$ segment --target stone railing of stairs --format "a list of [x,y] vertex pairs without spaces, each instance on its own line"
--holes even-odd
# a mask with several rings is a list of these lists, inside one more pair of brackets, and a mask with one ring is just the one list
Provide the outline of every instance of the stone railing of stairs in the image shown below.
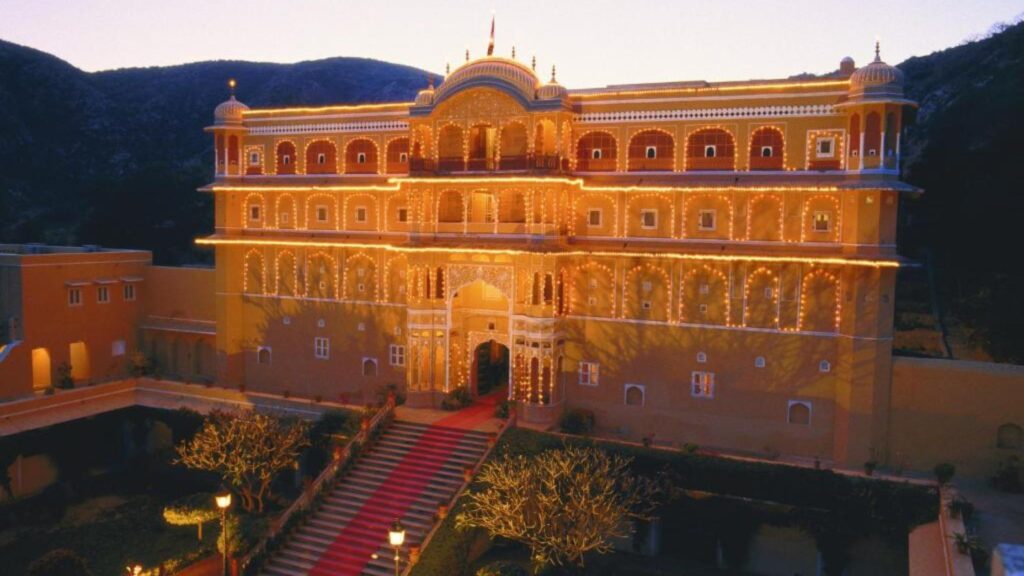
[[[498,435],[465,429],[395,420],[386,430],[371,450],[362,453],[358,462],[323,500],[301,526],[291,532],[287,543],[264,565],[261,573],[270,576],[286,576],[304,574],[350,576],[389,576],[395,573],[394,552],[387,544],[387,526],[398,517],[405,526],[406,534],[404,549],[410,551],[421,549],[436,530],[443,508],[447,510],[464,489],[497,442]],[[403,560],[414,559],[417,554],[402,554]]]
[[385,404],[370,419],[362,421],[360,431],[338,452],[334,454],[332,460],[321,473],[286,510],[271,522],[267,535],[252,548],[246,555],[238,559],[234,573],[249,574],[257,574],[262,568],[275,547],[283,543],[308,514],[320,504],[324,496],[332,490],[337,482],[354,463],[361,452],[365,451],[389,424],[393,418],[396,398],[391,394]]

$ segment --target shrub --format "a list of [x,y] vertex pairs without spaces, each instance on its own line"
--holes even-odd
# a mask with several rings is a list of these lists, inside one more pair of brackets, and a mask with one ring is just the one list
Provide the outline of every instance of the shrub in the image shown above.
[[940,486],[948,484],[955,474],[955,465],[948,463],[940,463],[934,467],[933,471]]
[[197,537],[201,542],[203,524],[217,519],[220,515],[214,505],[214,494],[204,492],[189,495],[174,501],[163,509],[163,517],[166,522],[173,525],[197,525]]
[[57,374],[57,381],[56,386],[63,389],[70,389],[74,387],[74,381],[72,375],[72,366],[67,362],[63,362],[58,365],[56,370]]
[[476,576],[528,576],[527,570],[520,566],[511,562],[501,561],[495,561],[481,568],[476,572]]
[[569,434],[584,435],[591,433],[595,423],[595,417],[593,411],[582,409],[570,409],[563,412],[560,422],[561,431]]
[[386,401],[389,393],[395,393],[395,405],[399,406],[404,404],[406,400],[406,396],[399,385],[394,383],[390,383],[383,386],[378,389],[377,394],[378,403],[383,406]]
[[28,569],[28,576],[92,576],[84,559],[72,550],[62,548],[53,550],[45,554],[30,565]]
[[[266,518],[252,514],[236,513],[227,515],[228,538],[231,554],[237,556],[245,555],[263,536],[266,532],[268,522]],[[219,533],[217,540],[217,546],[218,552],[223,553],[224,537]]]
[[458,410],[470,406],[473,400],[472,396],[467,387],[458,387],[447,394],[442,401],[441,408],[445,410]]
[[863,464],[865,475],[872,476],[877,467],[877,462],[873,460],[868,460]]
[[153,367],[153,363],[146,355],[139,351],[135,351],[130,356],[128,360],[128,370],[130,375],[137,378],[148,375],[152,372]]
[[512,401],[506,399],[501,401],[496,404],[495,409],[495,417],[503,419],[509,418],[510,412],[513,405]]

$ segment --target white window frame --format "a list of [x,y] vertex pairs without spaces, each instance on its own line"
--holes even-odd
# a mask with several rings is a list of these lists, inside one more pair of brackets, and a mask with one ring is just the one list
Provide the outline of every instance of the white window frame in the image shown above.
[[355,210],[355,221],[358,223],[366,223],[368,219],[368,209],[364,206],[357,206]]
[[399,163],[404,164],[408,162],[408,153],[404,152],[400,152],[402,153],[399,153]]
[[356,158],[356,163],[359,164],[365,164],[367,159],[366,153],[364,152],[358,152]]
[[320,165],[325,165],[326,163],[326,153],[320,152],[322,153],[318,153],[317,160],[317,164]]
[[[835,157],[835,137],[823,137],[817,139],[815,147],[816,158],[831,158]],[[827,153],[823,153],[821,149],[821,145],[826,142],[829,144],[829,150]]]
[[761,148],[761,158],[770,158],[774,156],[774,150],[772,146],[763,145]]
[[[813,419],[813,406],[812,402],[804,400],[788,400],[786,418],[788,424],[794,424],[802,426],[811,426]],[[793,422],[791,419],[791,408],[796,405],[804,405],[808,410],[808,420],[806,424]]]
[[820,373],[829,373],[831,370],[831,363],[827,360],[820,360],[818,368]]
[[286,166],[291,164],[291,155],[289,154],[284,154],[281,156],[282,164]]
[[696,398],[711,399],[715,398],[715,373],[704,371],[692,371],[691,375],[690,390],[691,396]]
[[645,149],[644,159],[658,159],[657,146],[651,145],[647,145]]
[[766,366],[766,358],[763,356],[757,356],[755,359],[754,364],[755,368],[765,368]]
[[646,407],[646,392],[645,385],[639,384],[627,383],[623,385],[623,405],[629,406],[627,399],[628,399],[628,391],[632,388],[636,388],[640,390],[641,394],[641,403],[638,405],[641,407]]
[[585,361],[580,361],[578,364],[578,384],[582,386],[588,386],[595,387],[600,384],[600,364],[595,362]]
[[[717,210],[713,209],[701,209],[698,213],[698,230],[703,231],[715,231],[717,227]],[[711,218],[711,223],[710,227],[704,225],[704,216],[709,214]]]
[[250,204],[248,214],[249,212],[249,220],[255,222],[261,220],[262,216],[262,209],[261,205],[257,204]]
[[[272,348],[268,346],[257,346],[257,353],[256,357],[257,363],[258,364],[272,365]],[[265,362],[260,362],[260,354],[265,350],[268,354],[268,361],[264,363]]]
[[314,338],[314,358],[326,360],[330,358],[330,338],[318,336]]
[[[603,210],[600,208],[588,208],[587,224],[588,228],[600,228],[603,224]],[[593,221],[593,217],[596,213],[597,217],[597,222],[596,225]]]
[[137,298],[137,292],[135,284],[130,282],[123,285],[123,299],[126,301],[135,301]]
[[82,298],[82,289],[78,287],[68,288],[68,306],[73,307],[82,306],[83,303]]
[[[657,229],[658,219],[658,209],[640,209],[640,224],[642,229],[652,230]],[[653,216],[653,222],[651,225],[647,225],[646,220],[646,215],[649,214]]]
[[591,152],[591,159],[594,160],[599,160],[603,159],[603,152],[601,148],[594,148]]
[[327,205],[317,205],[315,209],[317,221],[322,223],[329,221],[329,211]]
[[702,364],[707,362],[707,356],[705,352],[702,351],[697,353],[696,358],[697,363],[702,363]]
[[[812,219],[812,231],[820,233],[827,233],[831,231],[831,212],[827,211],[814,211]],[[825,216],[824,221],[826,225],[824,229],[819,229],[818,224],[819,216]]]
[[110,303],[110,295],[109,286],[104,285],[97,287],[97,302],[101,304],[106,304]]
[[389,362],[392,367],[405,367],[405,346],[398,344],[389,344]]
[[250,166],[258,166],[260,163],[260,153],[255,151],[250,152],[249,158],[249,162]]
[[716,145],[710,144],[704,146],[704,158],[713,158],[717,157],[717,149]]

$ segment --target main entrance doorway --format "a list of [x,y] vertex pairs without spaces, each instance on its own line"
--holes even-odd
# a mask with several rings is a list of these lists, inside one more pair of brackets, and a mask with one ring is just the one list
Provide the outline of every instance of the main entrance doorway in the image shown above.
[[509,380],[509,351],[508,347],[493,340],[479,344],[474,352],[472,371],[472,388],[475,393],[480,396],[486,395],[499,390],[507,395]]

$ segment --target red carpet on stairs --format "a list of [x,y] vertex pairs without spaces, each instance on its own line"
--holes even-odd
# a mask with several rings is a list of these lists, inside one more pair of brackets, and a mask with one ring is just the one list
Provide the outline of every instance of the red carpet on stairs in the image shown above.
[[[362,573],[372,556],[387,539],[388,528],[395,517],[401,518],[421,495],[431,479],[455,449],[462,436],[460,430],[469,431],[492,417],[500,395],[493,394],[479,399],[473,405],[436,421],[423,434],[386,479],[363,504],[358,513],[340,532],[309,573],[315,576],[357,576]],[[402,511],[386,517],[380,513],[381,509]],[[380,534],[379,538],[368,537],[365,533],[367,528]],[[428,458],[419,457],[420,448]]]

